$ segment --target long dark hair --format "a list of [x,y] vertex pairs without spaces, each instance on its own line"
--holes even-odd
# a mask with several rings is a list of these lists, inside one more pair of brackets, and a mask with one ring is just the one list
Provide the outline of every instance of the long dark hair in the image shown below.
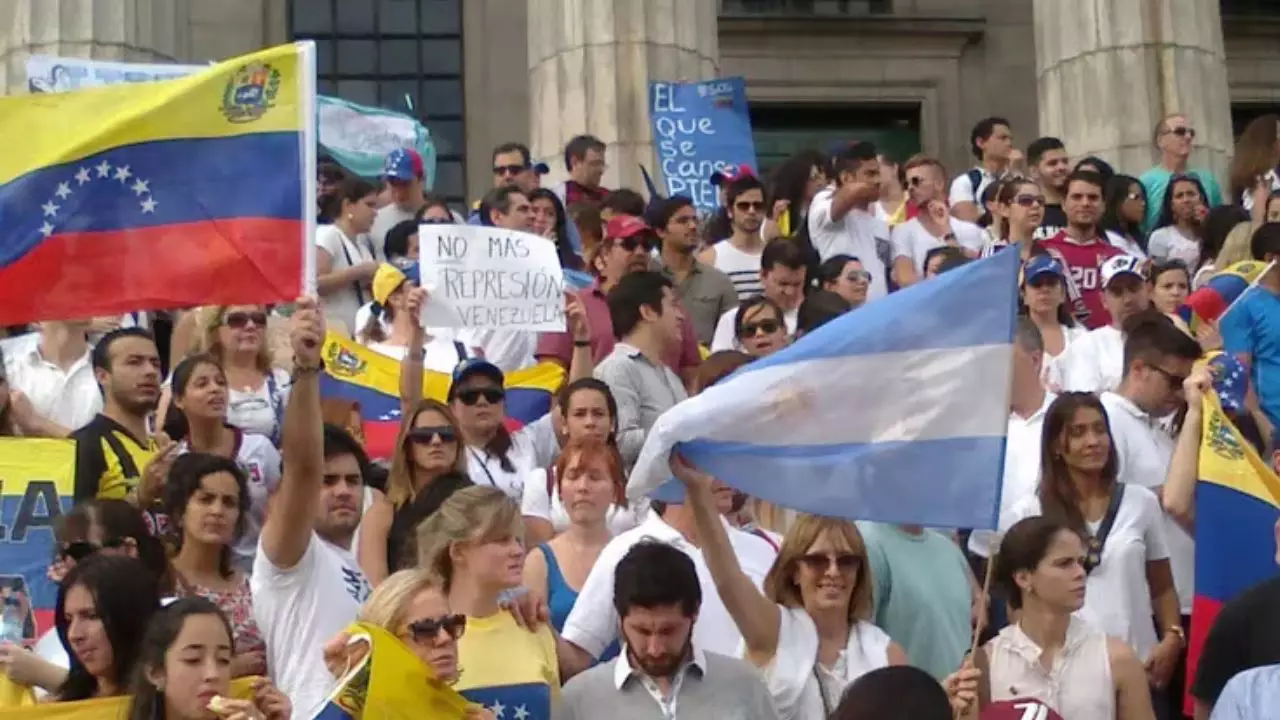
[[111,680],[122,692],[135,667],[144,634],[152,617],[160,607],[159,588],[155,577],[136,560],[124,556],[96,554],[73,566],[59,587],[55,610],[55,622],[58,636],[69,656],[70,666],[66,680],[58,691],[59,701],[74,701],[92,698],[98,687],[98,680],[89,673],[72,648],[68,638],[69,624],[66,618],[66,598],[71,589],[82,586],[93,597],[96,613],[103,625],[113,655]]
[[353,203],[375,193],[377,189],[367,181],[355,176],[348,176],[339,181],[330,193],[322,197],[320,203],[321,217],[329,222],[335,222],[341,215],[342,207],[345,202]]
[[1162,202],[1161,207],[1155,227],[1160,228],[1175,225],[1172,208],[1175,185],[1180,182],[1188,182],[1194,184],[1200,194],[1201,200],[1207,207],[1209,203],[1208,196],[1201,181],[1193,175],[1187,174],[1175,174],[1169,181]]
[[133,698],[128,715],[128,720],[155,720],[164,718],[164,706],[163,691],[156,687],[148,675],[150,671],[163,671],[165,664],[165,655],[177,640],[188,618],[202,616],[215,616],[224,624],[233,656],[235,652],[235,637],[227,618],[213,602],[199,595],[177,600],[154,615],[143,639],[130,685],[130,693]]
[[1141,221],[1133,222],[1124,221],[1120,213],[1120,208],[1127,200],[1130,189],[1136,186],[1139,192],[1146,198],[1146,189],[1138,179],[1128,175],[1116,174],[1107,182],[1104,192],[1104,211],[1100,221],[1101,228],[1105,231],[1110,231],[1134,240],[1145,253],[1147,249],[1147,235],[1142,232]]
[[618,428],[618,409],[617,402],[608,384],[594,377],[584,377],[573,381],[562,387],[557,395],[557,404],[562,413],[566,413],[574,396],[583,391],[594,391],[599,393],[604,397],[610,416],[611,427],[606,439],[607,443],[611,445],[616,445],[616,436]]
[[[181,549],[184,538],[182,519],[192,498],[200,489],[204,478],[217,473],[225,472],[231,475],[237,484],[238,494],[238,513],[233,533],[233,542],[243,534],[250,503],[247,475],[235,460],[212,454],[191,452],[175,457],[166,481],[164,506],[171,523],[171,539],[175,552]],[[228,544],[219,549],[219,573],[225,578],[232,578],[232,547]]]
[[806,197],[806,189],[815,167],[826,173],[829,162],[828,157],[817,150],[809,149],[794,154],[772,171],[767,187],[766,199],[770,204],[782,198],[789,201],[789,214],[792,233],[791,239],[803,252],[806,258],[806,290],[814,285],[818,274],[821,257],[814,246],[808,229],[807,216],[810,198]]
[[1034,571],[1044,559],[1052,542],[1061,531],[1078,532],[1058,519],[1040,515],[1026,518],[1014,524],[1004,535],[994,562],[992,581],[994,586],[1014,610],[1019,609],[1023,606],[1022,592],[1014,578],[1015,574],[1022,571]]
[[173,590],[172,574],[165,549],[160,540],[153,535],[146,515],[125,500],[94,498],[78,503],[55,523],[55,540],[61,545],[88,541],[93,527],[98,526],[103,541],[133,540],[139,560],[158,582],[161,593],[168,594]]
[[185,414],[177,405],[177,399],[185,394],[194,371],[205,364],[217,368],[225,380],[225,372],[221,363],[215,355],[204,353],[188,356],[177,364],[172,373],[170,402],[166,412],[163,430],[170,438],[179,439],[186,438],[190,432],[189,422]]
[[[1096,395],[1083,392],[1068,392],[1058,395],[1046,412],[1043,426],[1041,444],[1040,477],[1038,492],[1042,514],[1055,519],[1084,536],[1089,532],[1080,506],[1081,499],[1059,449],[1065,438],[1069,426],[1079,410],[1092,409],[1099,413],[1107,424],[1108,439],[1112,438],[1106,410]],[[1108,457],[1102,470],[1103,481],[1110,488],[1116,484],[1118,472],[1118,455],[1113,439],[1109,444]]]
[[531,204],[537,200],[548,200],[552,205],[555,213],[554,232],[557,255],[563,268],[579,270],[583,268],[583,260],[575,251],[569,236],[569,217],[564,205],[553,191],[547,188],[539,187],[529,193],[529,200]]

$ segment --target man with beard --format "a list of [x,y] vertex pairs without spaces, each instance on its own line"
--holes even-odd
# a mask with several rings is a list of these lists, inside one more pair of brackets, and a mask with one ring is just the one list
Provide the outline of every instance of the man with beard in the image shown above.
[[775,720],[777,715],[771,698],[757,671],[742,660],[706,651],[693,643],[693,629],[702,604],[702,590],[694,560],[672,544],[649,540],[634,544],[616,564],[613,581],[613,597],[625,650],[612,662],[602,664],[575,677],[563,688],[561,714],[566,719],[599,717],[602,707],[620,718],[666,718],[681,717],[715,717],[727,720]]
[[1068,223],[1063,207],[1067,179],[1072,170],[1068,154],[1062,141],[1054,137],[1042,137],[1032,142],[1027,148],[1027,157],[1031,175],[1040,185],[1045,197],[1044,213],[1042,221],[1034,236],[1035,241],[1050,238],[1066,229]]
[[367,460],[359,444],[340,428],[322,425],[318,377],[325,367],[320,354],[325,335],[324,322],[314,298],[300,298],[291,321],[290,341],[294,355],[291,389],[283,418],[282,478],[269,503],[267,517],[261,532],[250,582],[254,614],[268,648],[268,662],[278,686],[300,710],[318,706],[334,682],[323,661],[323,644],[354,620],[371,590],[350,549],[360,518]]
[[687,196],[676,196],[654,202],[646,218],[660,240],[660,259],[663,273],[673,282],[682,307],[692,323],[699,342],[708,347],[711,343],[717,322],[721,315],[737,306],[738,296],[730,279],[725,273],[701,261],[694,255],[699,243],[697,216],[692,202]]
[[761,257],[764,247],[761,229],[766,216],[763,183],[754,175],[744,174],[729,182],[724,189],[724,205],[731,228],[731,236],[708,248],[698,256],[701,261],[725,273],[733,283],[740,302],[761,293],[760,271]]
[[[163,448],[147,432],[147,417],[156,410],[160,394],[160,359],[157,347],[150,333],[140,328],[121,328],[105,334],[90,354],[93,372],[103,396],[103,409],[86,425],[72,433],[70,437],[77,441],[74,499],[77,503],[97,497],[111,499],[129,499],[145,509],[154,500],[165,475],[165,461],[172,456],[172,444],[162,440]],[[151,480],[143,483],[144,474]]]
[[1098,224],[1102,209],[1102,196],[1104,181],[1099,174],[1088,171],[1075,171],[1068,176],[1064,204],[1067,227],[1051,237],[1038,242],[1067,269],[1067,291],[1070,308],[1076,319],[1091,330],[1105,327],[1112,321],[1103,297],[1106,280],[1100,282],[1103,265],[1108,259],[1126,254],[1107,240]]

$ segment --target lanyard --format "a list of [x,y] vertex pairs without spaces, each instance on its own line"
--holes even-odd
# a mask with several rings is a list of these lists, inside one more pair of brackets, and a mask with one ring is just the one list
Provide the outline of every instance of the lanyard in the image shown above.
[[500,489],[487,466],[487,452],[485,460],[484,458],[483,460],[473,448],[467,448],[472,457],[480,466],[487,477],[489,484],[496,489]]

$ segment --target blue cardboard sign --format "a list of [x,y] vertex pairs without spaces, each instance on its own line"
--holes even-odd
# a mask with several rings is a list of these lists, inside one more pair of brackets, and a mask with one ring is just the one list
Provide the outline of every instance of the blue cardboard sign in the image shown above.
[[719,206],[717,189],[710,183],[713,173],[728,167],[746,165],[756,172],[756,159],[746,99],[744,77],[732,77],[708,81],[687,83],[651,82],[649,92],[650,118],[655,148],[667,195],[684,195],[691,198],[699,211],[714,211]]

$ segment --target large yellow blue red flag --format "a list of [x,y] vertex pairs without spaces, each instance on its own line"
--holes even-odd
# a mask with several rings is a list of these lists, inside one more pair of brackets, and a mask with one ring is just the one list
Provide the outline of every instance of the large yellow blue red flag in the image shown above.
[[1213,622],[1224,603],[1251,586],[1277,574],[1274,526],[1280,515],[1280,479],[1228,419],[1214,393],[1207,393],[1203,401],[1202,429],[1195,500],[1195,569],[1196,583],[1188,648],[1187,677],[1193,679],[1201,650]]
[[57,588],[46,576],[54,548],[53,523],[73,505],[74,488],[75,444],[73,440],[16,438],[0,438],[0,583],[24,600],[23,608],[28,617],[24,634],[32,639],[52,627]]
[[[0,720],[120,720],[127,717],[130,706],[130,697],[116,697],[75,702],[57,702],[37,704],[31,690],[13,684],[6,676],[0,675]],[[229,695],[234,699],[253,699],[253,683],[260,678],[252,677],[244,677],[231,680]]]
[[[400,421],[399,362],[332,332],[327,335],[324,348],[325,370],[321,380],[321,396],[351,400],[359,404],[365,438],[365,449],[372,458],[391,458]],[[564,381],[566,371],[554,363],[545,362],[505,375],[505,407],[507,426],[513,430],[540,418],[550,411],[553,395]],[[423,396],[445,402],[452,377],[445,373],[426,371],[424,375]]]
[[8,138],[0,161],[0,325],[116,314],[144,309],[291,300],[299,295],[314,211],[314,141],[315,108],[313,44],[306,42],[273,48],[225,61],[188,77],[148,83],[118,85],[63,93],[0,98],[0,137]]
[[462,720],[467,714],[468,702],[445,683],[435,678],[430,669],[397,638],[379,627],[365,623],[354,623],[345,630],[351,635],[351,642],[368,644],[369,650],[354,667],[349,668],[325,703],[310,716],[295,713],[295,716],[311,717],[315,720],[415,720],[420,717],[436,720]]

